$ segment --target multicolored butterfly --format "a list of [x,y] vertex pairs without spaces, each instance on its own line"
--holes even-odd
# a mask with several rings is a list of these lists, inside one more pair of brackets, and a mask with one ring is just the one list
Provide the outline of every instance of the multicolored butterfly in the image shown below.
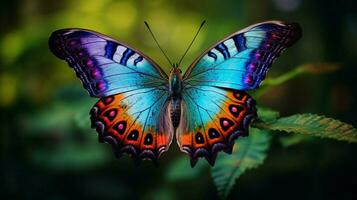
[[162,153],[167,151],[173,139],[174,133],[181,151],[190,155],[192,168],[196,163],[199,157],[204,157],[213,167],[218,152],[223,150],[227,153],[231,153],[235,140],[240,136],[247,136],[250,123],[257,117],[254,99],[244,91],[255,89],[259,86],[276,57],[285,49],[295,43],[301,36],[301,30],[299,24],[277,21],[269,21],[250,26],[227,37],[207,50],[191,64],[183,75],[178,65],[173,65],[169,76],[151,59],[139,51],[125,44],[97,32],[81,29],[64,29],[53,32],[49,40],[50,50],[59,58],[67,61],[74,70],[91,96],[101,98],[90,111],[92,126],[99,134],[99,140],[111,144],[117,157],[125,153],[131,154],[135,160],[149,159],[156,162]]

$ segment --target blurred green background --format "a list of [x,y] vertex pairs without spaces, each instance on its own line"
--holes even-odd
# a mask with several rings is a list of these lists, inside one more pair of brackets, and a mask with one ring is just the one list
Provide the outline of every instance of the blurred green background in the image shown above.
[[[259,104],[278,110],[283,116],[296,113],[309,112],[333,117],[357,126],[357,68],[356,64],[357,28],[357,17],[356,6],[353,1],[315,0],[229,0],[225,1],[183,0],[118,1],[110,0],[63,1],[47,0],[1,0],[0,5],[0,63],[1,157],[0,172],[1,176],[0,197],[20,199],[129,199],[218,199],[207,162],[202,160],[194,170],[189,167],[188,157],[179,151],[174,141],[170,150],[161,157],[159,168],[147,161],[136,167],[128,156],[116,159],[109,145],[98,143],[95,130],[90,129],[88,112],[97,99],[90,98],[66,63],[54,57],[49,51],[47,41],[51,32],[59,28],[76,27],[92,29],[123,41],[144,52],[156,61],[168,72],[169,66],[144,26],[144,19],[149,22],[159,41],[171,59],[177,61],[182,54],[203,18],[208,21],[182,64],[183,70],[204,50],[228,34],[254,23],[274,19],[299,22],[303,30],[303,37],[296,45],[286,51],[275,63],[268,76],[275,77],[303,64],[328,63],[338,63],[341,69],[329,74],[303,76],[271,89],[257,100]],[[285,148],[279,143],[279,134],[274,141],[264,165],[243,175],[238,181],[229,197],[233,199],[281,198],[288,199],[351,199],[357,197],[355,181],[357,177],[357,145],[332,140],[311,138]]]

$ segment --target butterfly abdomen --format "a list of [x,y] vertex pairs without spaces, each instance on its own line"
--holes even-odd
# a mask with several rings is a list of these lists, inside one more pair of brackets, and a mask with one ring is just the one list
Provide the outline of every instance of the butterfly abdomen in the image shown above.
[[177,128],[180,122],[181,112],[181,99],[177,98],[172,98],[171,102],[170,103],[170,117],[172,124],[174,128]]

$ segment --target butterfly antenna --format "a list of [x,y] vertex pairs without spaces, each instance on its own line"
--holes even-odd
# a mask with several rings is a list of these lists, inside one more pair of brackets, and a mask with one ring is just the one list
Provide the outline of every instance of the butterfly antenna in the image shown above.
[[191,42],[183,55],[180,60],[178,64],[179,65],[180,65],[183,59],[192,45],[198,35],[200,31],[204,25],[206,21],[207,20],[203,20],[197,32],[196,33],[196,34]]
[[149,25],[145,20],[144,22],[145,24],[152,36],[157,45],[164,55],[166,59],[167,59],[171,66],[173,66],[172,62],[170,60],[159,44],[151,29]]

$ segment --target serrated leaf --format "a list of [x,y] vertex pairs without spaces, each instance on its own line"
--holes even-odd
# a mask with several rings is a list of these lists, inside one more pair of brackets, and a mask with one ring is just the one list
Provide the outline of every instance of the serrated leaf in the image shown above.
[[234,147],[232,155],[220,154],[217,160],[215,167],[211,170],[213,179],[216,186],[219,194],[222,199],[227,198],[237,179],[245,172],[250,169],[256,168],[258,165],[262,164],[267,155],[267,151],[269,147],[270,143],[270,137],[267,131],[251,128],[250,131],[250,135],[247,137],[238,139]]
[[279,116],[279,112],[272,110],[268,108],[257,106],[258,118],[261,121],[268,122],[275,121]]
[[298,114],[287,117],[281,118],[273,122],[267,123],[262,122],[254,124],[254,128],[255,127],[263,129],[277,130],[281,131],[298,133],[312,136],[316,136],[324,138],[328,138],[345,141],[353,142],[357,142],[357,130],[352,125],[330,118],[324,116],[320,116],[315,114]]

